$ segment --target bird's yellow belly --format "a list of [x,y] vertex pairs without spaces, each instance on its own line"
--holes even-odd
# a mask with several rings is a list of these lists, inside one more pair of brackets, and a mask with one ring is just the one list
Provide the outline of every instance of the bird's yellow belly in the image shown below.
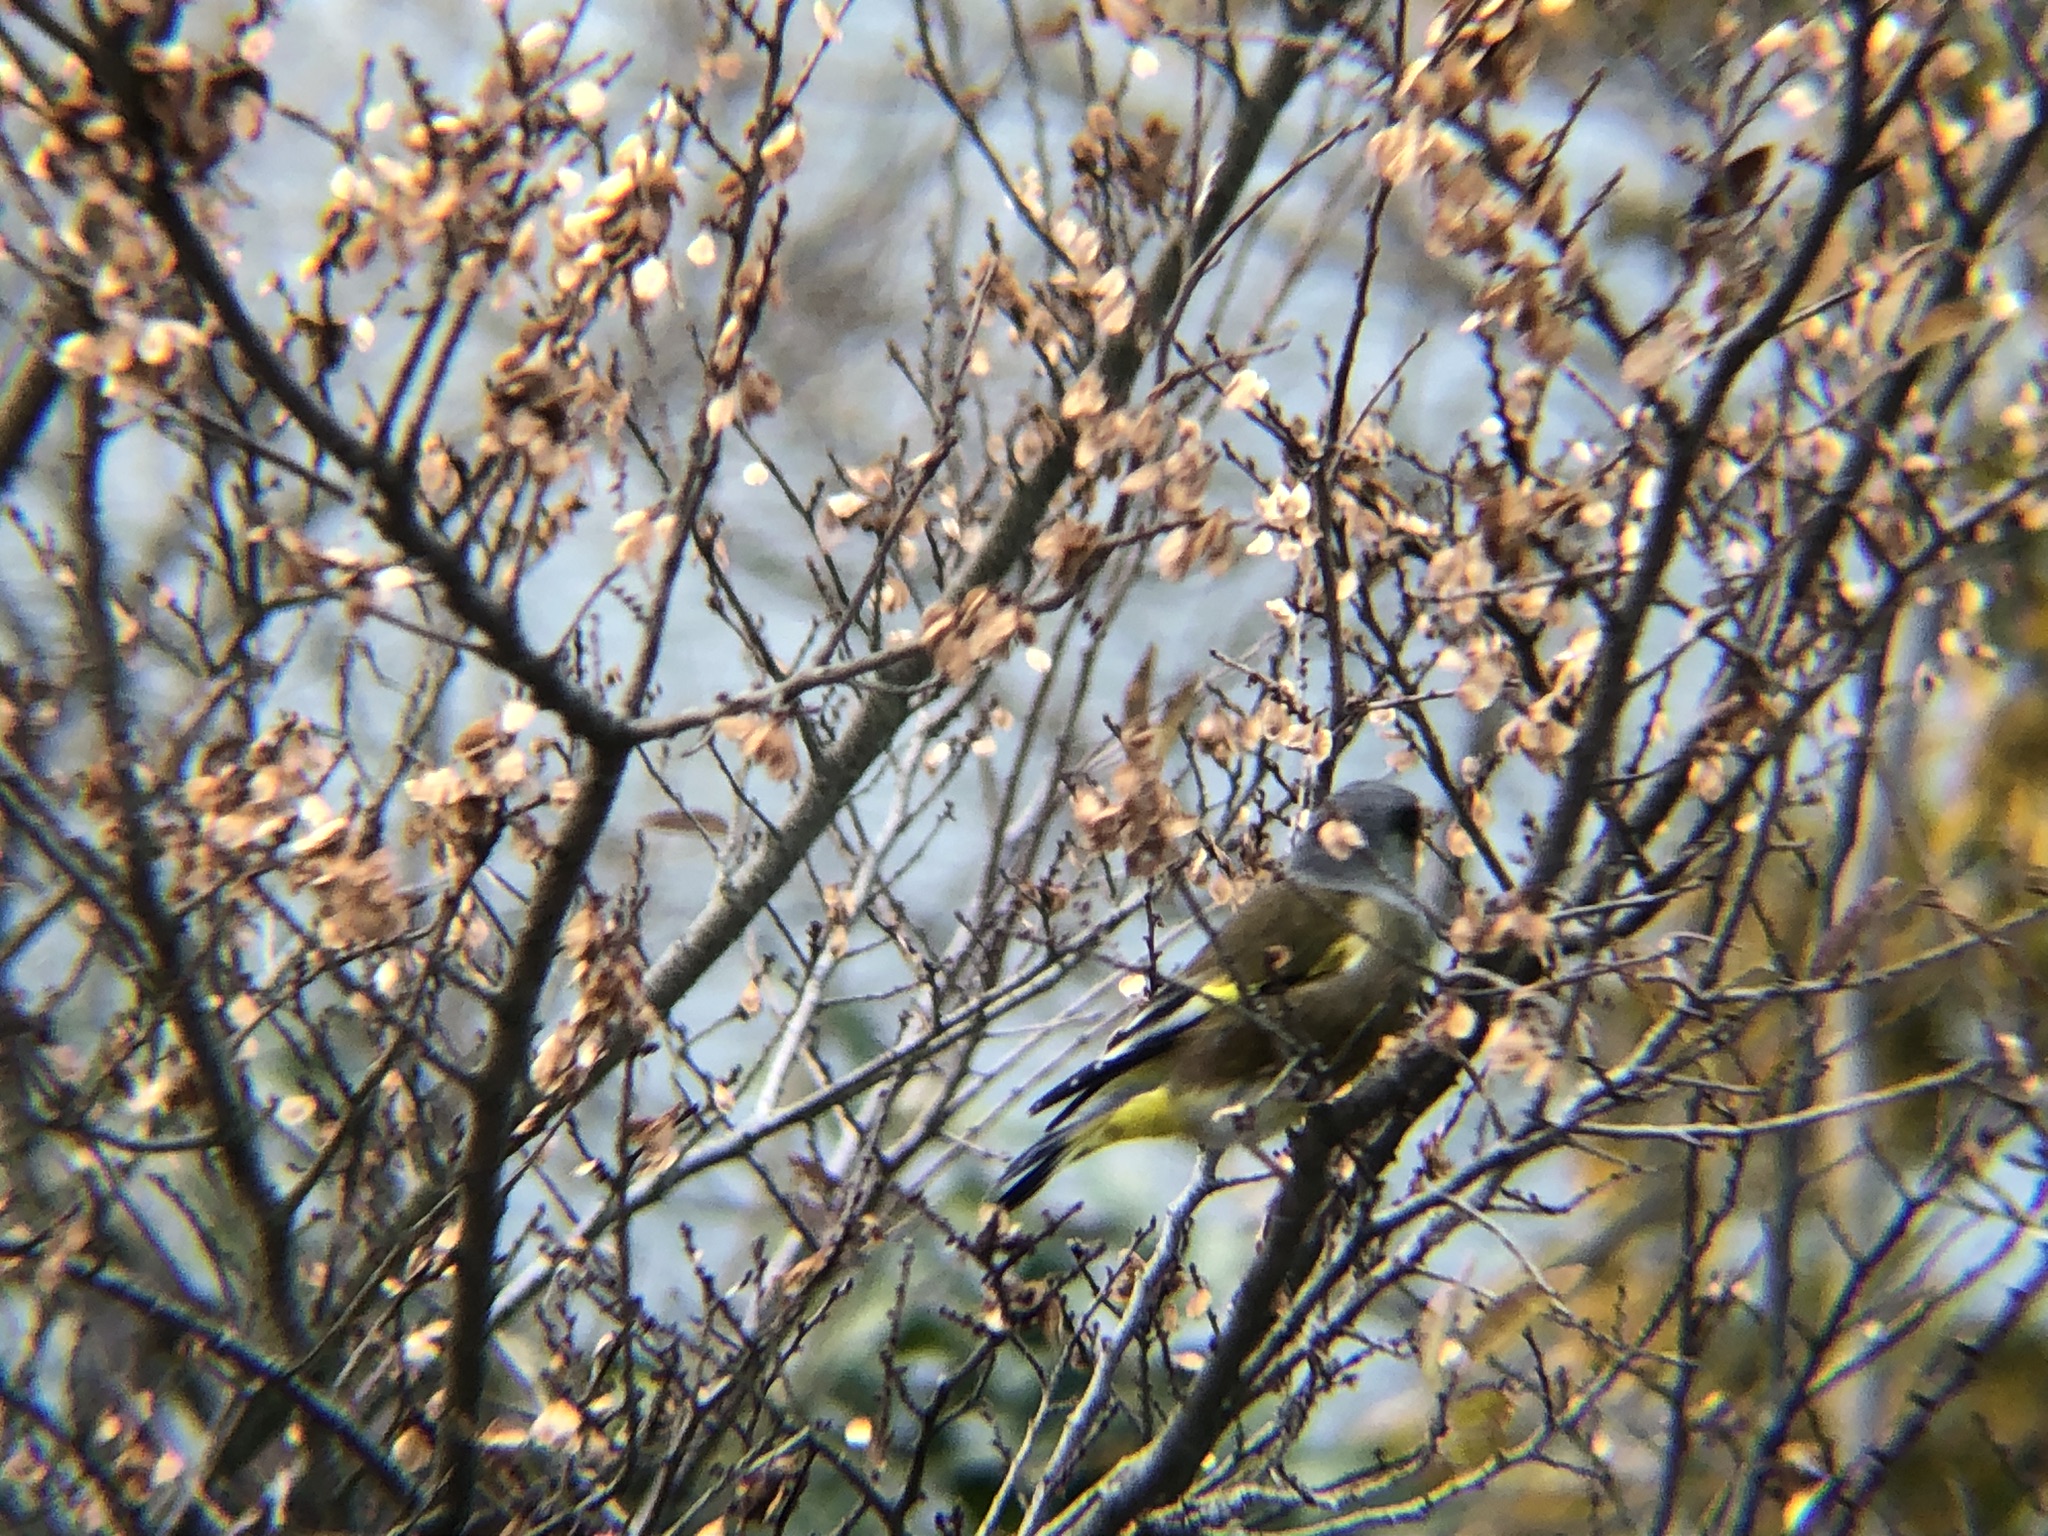
[[1219,1148],[1235,1144],[1262,1142],[1298,1121],[1304,1108],[1298,1099],[1281,1091],[1262,1093],[1179,1085],[1155,1088],[1133,1096],[1083,1132],[1089,1149],[1129,1140],[1160,1138],[1184,1138]]

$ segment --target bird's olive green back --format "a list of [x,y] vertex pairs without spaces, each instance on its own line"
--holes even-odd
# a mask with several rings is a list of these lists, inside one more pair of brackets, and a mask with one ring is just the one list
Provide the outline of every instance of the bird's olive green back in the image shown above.
[[[1248,1001],[1234,1007],[1219,997],[1213,1009],[1189,1023],[1171,1075],[1191,1085],[1282,1071],[1307,1048],[1329,1064],[1349,1071],[1364,1063],[1353,1057],[1403,1022],[1422,977],[1429,937],[1418,919],[1371,896],[1332,892],[1281,879],[1256,891],[1190,968],[1184,979],[1208,992],[1248,990]],[[1288,934],[1291,944],[1265,941],[1272,934]]]
[[1420,939],[1387,931],[1386,904],[1368,896],[1311,887],[1283,878],[1258,887],[1215,933],[1190,965],[1183,979],[1198,985],[1221,979],[1250,992],[1270,991],[1342,968],[1355,957],[1357,943],[1391,942],[1408,951],[1420,951]]

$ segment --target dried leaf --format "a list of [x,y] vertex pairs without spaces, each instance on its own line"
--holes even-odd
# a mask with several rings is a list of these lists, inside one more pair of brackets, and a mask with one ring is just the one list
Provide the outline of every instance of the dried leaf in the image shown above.
[[1504,1447],[1514,1411],[1514,1402],[1507,1392],[1497,1387],[1485,1387],[1457,1395],[1444,1408],[1445,1432],[1440,1443],[1441,1452],[1451,1465],[1462,1468],[1479,1466]]
[[760,154],[762,166],[772,184],[784,182],[794,175],[802,160],[805,144],[803,129],[793,115],[762,143]]
[[715,838],[727,835],[731,827],[726,819],[713,813],[685,808],[671,808],[651,813],[643,819],[642,826],[649,830],[684,833],[693,833]]
[[1620,372],[1625,383],[1638,390],[1648,390],[1667,381],[1677,364],[1682,350],[1680,338],[1668,328],[1638,340],[1623,360]]
[[1698,220],[1721,218],[1746,208],[1753,202],[1772,163],[1773,151],[1772,146],[1764,145],[1745,152],[1728,161],[1714,172],[1694,200],[1687,213],[1690,218]]
[[1974,297],[1966,296],[1930,307],[1913,326],[1901,346],[1901,357],[1909,359],[1925,351],[1966,334],[1986,317],[1985,303]]
[[549,1403],[532,1421],[528,1428],[529,1437],[533,1443],[544,1447],[557,1448],[565,1444],[575,1435],[581,1424],[581,1414],[575,1404],[565,1399],[557,1398]]
[[1802,310],[1824,298],[1833,296],[1848,272],[1853,253],[1850,237],[1843,225],[1837,224],[1829,233],[1815,259],[1794,303],[1794,311]]

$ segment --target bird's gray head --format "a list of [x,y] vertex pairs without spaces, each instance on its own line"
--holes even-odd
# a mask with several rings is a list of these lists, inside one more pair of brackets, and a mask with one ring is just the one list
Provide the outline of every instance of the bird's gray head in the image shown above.
[[1351,783],[1336,790],[1317,806],[1306,827],[1295,838],[1286,863],[1286,874],[1309,884],[1359,892],[1394,893],[1412,898],[1423,817],[1420,802],[1413,793],[1389,781]]

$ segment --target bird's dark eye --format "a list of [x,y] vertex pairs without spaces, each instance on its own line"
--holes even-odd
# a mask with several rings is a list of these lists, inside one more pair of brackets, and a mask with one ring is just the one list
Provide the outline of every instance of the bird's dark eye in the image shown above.
[[1410,800],[1397,807],[1393,813],[1392,824],[1396,834],[1408,843],[1420,840],[1422,826],[1422,815],[1419,803]]

